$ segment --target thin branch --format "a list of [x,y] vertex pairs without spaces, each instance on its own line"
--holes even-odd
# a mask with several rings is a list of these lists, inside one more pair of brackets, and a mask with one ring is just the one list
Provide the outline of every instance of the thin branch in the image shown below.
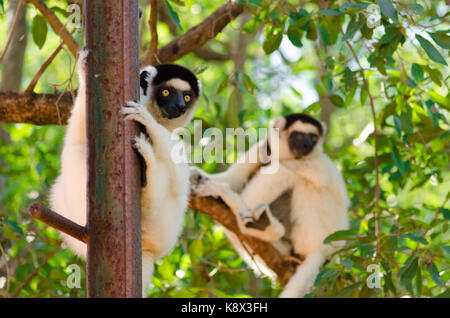
[[33,271],[21,284],[11,295],[11,297],[17,297],[17,296],[24,287],[27,286],[32,279],[34,277],[38,274],[39,270],[45,266],[51,257],[60,249],[61,245],[61,243],[59,243],[47,256],[39,265],[38,267],[33,270]]
[[11,123],[27,123],[36,125],[61,124],[66,124],[73,104],[73,99],[71,93],[44,94],[26,93],[0,92],[0,122]]
[[203,48],[198,48],[193,51],[194,54],[198,57],[206,61],[213,61],[222,62],[227,61],[231,59],[231,54],[225,54],[219,53],[210,49],[201,47]]
[[190,208],[199,212],[207,215],[235,234],[242,243],[243,245],[247,245],[254,254],[249,256],[258,255],[263,260],[267,267],[271,269],[277,276],[280,283],[285,285],[295,270],[295,265],[291,262],[287,262],[270,243],[245,235],[241,233],[235,219],[234,215],[227,206],[215,199],[211,198],[190,196],[189,205]]
[[1,292],[1,294],[5,297],[9,296],[8,295],[9,290],[10,286],[10,275],[8,261],[6,255],[6,253],[3,248],[1,244],[0,245],[0,249],[4,263],[5,267],[7,283],[6,290]]
[[70,220],[47,208],[37,203],[32,203],[29,208],[29,212],[33,218],[35,218],[43,222],[52,227],[69,235],[85,243],[88,243],[88,236],[86,228],[77,224]]
[[55,33],[59,35],[73,56],[76,56],[78,48],[78,45],[75,40],[70,33],[64,26],[60,21],[53,11],[49,8],[47,6],[42,0],[24,0],[24,1],[33,5],[37,8],[48,22],[55,32]]
[[[229,22],[230,22],[244,11],[245,6],[241,4],[229,2],[221,6],[201,23],[191,28],[181,35],[173,40],[168,44],[161,48],[157,51],[156,58],[163,63],[167,63],[175,61],[187,54],[204,45],[208,41],[213,38],[227,26]],[[140,64],[145,65],[147,60],[143,59]]]
[[60,44],[52,54],[45,62],[40,68],[33,78],[30,82],[30,83],[26,89],[25,92],[32,92],[34,89],[38,81],[47,68],[52,62],[64,46],[64,42],[61,42]]
[[158,36],[157,29],[158,13],[157,0],[150,0],[151,6],[150,16],[149,21],[149,25],[150,29],[151,37],[150,47],[145,57],[144,58],[144,64],[147,65],[151,64],[151,65],[155,63],[155,60],[158,61],[156,56],[158,43]]
[[[375,224],[376,246],[375,262],[378,262],[381,256],[381,225],[379,204],[380,196],[379,169],[379,164],[378,149],[379,145],[378,140],[378,134],[376,113],[375,108],[374,99],[369,89],[369,85],[366,77],[365,72],[357,55],[354,49],[348,40],[345,40],[346,45],[350,50],[354,58],[358,65],[359,69],[363,82],[364,87],[368,94],[371,112],[374,128],[373,137],[374,135],[374,159],[375,181],[375,189],[374,202],[376,211],[375,212]],[[336,19],[342,33],[343,31],[340,23],[338,19]]]
[[19,15],[22,8],[23,2],[23,0],[20,0],[19,5],[18,3],[17,9],[15,14],[14,19],[12,23],[8,37],[5,47],[0,57],[0,64],[5,56],[11,42],[16,25],[19,18]]

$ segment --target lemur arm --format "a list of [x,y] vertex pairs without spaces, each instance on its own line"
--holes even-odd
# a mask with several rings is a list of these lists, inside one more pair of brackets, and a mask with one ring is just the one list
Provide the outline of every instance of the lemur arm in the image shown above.
[[264,174],[262,169],[256,174],[244,188],[241,194],[242,199],[248,207],[253,207],[258,204],[263,203],[269,205],[284,193],[293,187],[295,182],[295,173],[282,164],[280,162],[279,167],[275,173],[270,173]]
[[230,188],[234,191],[239,193],[245,185],[251,174],[261,167],[262,162],[260,157],[261,153],[263,155],[267,153],[267,140],[262,140],[251,147],[245,154],[238,158],[237,162],[232,165],[225,171],[221,173],[215,174],[208,174],[207,177],[214,181],[228,184]]

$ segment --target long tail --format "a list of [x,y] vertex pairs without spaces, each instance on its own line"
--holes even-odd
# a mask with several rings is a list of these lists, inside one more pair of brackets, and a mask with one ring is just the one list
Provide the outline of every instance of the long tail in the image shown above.
[[147,294],[147,289],[149,286],[151,282],[153,274],[154,268],[154,260],[155,260],[152,254],[146,251],[143,251],[142,258],[142,297],[146,298]]
[[322,251],[317,251],[308,255],[305,260],[296,270],[296,271],[287,284],[282,292],[279,297],[282,298],[292,298],[303,297],[307,293],[309,289],[313,284],[319,272],[320,268],[326,259]]

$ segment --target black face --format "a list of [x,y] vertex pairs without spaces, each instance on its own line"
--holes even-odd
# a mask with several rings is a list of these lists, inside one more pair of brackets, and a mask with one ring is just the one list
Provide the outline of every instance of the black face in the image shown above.
[[192,92],[186,91],[181,91],[169,86],[162,86],[157,89],[156,96],[156,100],[158,105],[161,109],[164,117],[171,119],[179,117],[185,113],[189,107],[193,100],[193,96]]
[[318,135],[313,133],[306,133],[294,131],[289,136],[288,140],[289,148],[296,158],[299,158],[310,154],[313,150],[318,140]]

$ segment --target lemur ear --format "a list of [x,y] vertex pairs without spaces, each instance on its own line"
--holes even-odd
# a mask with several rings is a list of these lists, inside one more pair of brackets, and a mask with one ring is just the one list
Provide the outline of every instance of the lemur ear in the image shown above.
[[279,130],[283,130],[285,128],[286,122],[286,118],[283,116],[281,116],[275,119],[270,122],[270,127],[273,128],[278,128]]
[[156,68],[150,65],[145,67],[140,70],[140,81],[141,95],[147,96],[148,94],[148,89],[157,73],[157,72]]

